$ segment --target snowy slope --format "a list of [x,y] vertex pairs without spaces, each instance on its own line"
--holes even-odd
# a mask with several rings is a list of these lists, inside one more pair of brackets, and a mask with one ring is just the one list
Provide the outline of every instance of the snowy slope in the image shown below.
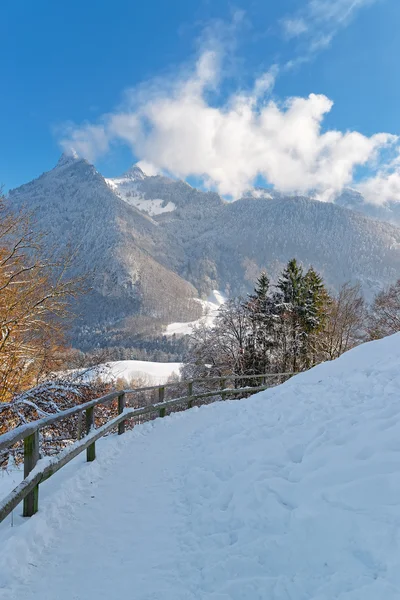
[[104,180],[115,193],[129,204],[135,207],[151,216],[153,216],[174,211],[176,207],[172,201],[166,202],[162,199],[146,199],[142,193],[137,188],[137,180],[130,177],[124,177],[123,177]]
[[172,201],[165,201],[159,198],[146,198],[146,196],[140,188],[139,184],[147,179],[146,174],[136,164],[120,177],[104,179],[108,186],[121,198],[126,202],[142,211],[150,216],[154,216],[174,211],[176,207]]
[[359,347],[332,363],[326,363],[275,388],[239,402],[229,401],[195,409],[137,427],[134,431],[98,444],[98,460],[88,466],[81,457],[67,475],[62,472],[41,487],[41,512],[25,524],[16,513],[14,529],[6,522],[0,529],[0,598],[10,600],[71,600],[101,600],[132,597],[138,600],[398,600],[400,593],[400,334]]
[[203,313],[203,317],[199,319],[189,322],[182,322],[172,323],[167,326],[165,333],[168,336],[175,335],[179,336],[191,334],[193,330],[193,328],[201,324],[204,324],[208,327],[212,327],[216,316],[221,305],[225,303],[226,299],[224,295],[219,290],[213,290],[207,299],[208,300],[195,299],[202,305]]

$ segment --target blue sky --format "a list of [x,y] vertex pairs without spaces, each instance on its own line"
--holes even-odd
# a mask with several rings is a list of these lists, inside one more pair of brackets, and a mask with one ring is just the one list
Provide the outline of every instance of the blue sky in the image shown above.
[[[105,1],[2,0],[0,11],[2,27],[0,118],[0,180],[7,190],[29,180],[54,166],[62,149],[73,148],[94,162],[104,176],[116,176],[137,159],[151,172],[161,170],[187,179],[200,177],[205,185],[233,196],[261,177],[276,187],[294,189],[336,190],[352,183],[373,198],[400,200],[400,165],[398,149],[400,92],[400,79],[398,71],[400,10],[399,0],[249,0],[232,3],[224,0],[149,1],[140,3],[119,0]],[[310,156],[310,145],[319,149]],[[332,140],[335,132],[343,137]]]

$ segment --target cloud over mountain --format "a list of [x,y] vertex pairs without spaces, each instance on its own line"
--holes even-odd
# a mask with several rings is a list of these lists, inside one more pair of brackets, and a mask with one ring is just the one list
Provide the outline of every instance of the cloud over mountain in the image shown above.
[[[353,177],[358,167],[365,167],[370,175],[359,184],[368,202],[400,201],[400,189],[397,181],[400,177],[395,157],[399,154],[397,136],[382,131],[368,136],[356,131],[329,130],[324,127],[324,118],[332,110],[333,102],[326,95],[312,93],[305,97],[294,97],[278,100],[271,94],[280,68],[276,64],[255,80],[251,89],[238,89],[226,95],[223,83],[223,49],[220,44],[207,44],[191,68],[179,71],[174,77],[153,80],[126,92],[123,106],[101,118],[98,122],[67,126],[61,144],[66,151],[73,149],[91,161],[108,152],[114,141],[123,142],[130,147],[135,158],[154,172],[163,172],[185,179],[196,176],[206,188],[215,189],[223,195],[238,198],[260,178],[282,192],[306,193],[312,191],[324,199],[331,199],[347,185],[358,186]],[[295,15],[286,21],[286,35],[301,37],[320,22],[332,31],[350,18],[354,10],[366,2],[342,0],[334,11],[329,3],[319,0],[310,0],[304,15]],[[391,162],[385,165],[381,157],[383,149]]]

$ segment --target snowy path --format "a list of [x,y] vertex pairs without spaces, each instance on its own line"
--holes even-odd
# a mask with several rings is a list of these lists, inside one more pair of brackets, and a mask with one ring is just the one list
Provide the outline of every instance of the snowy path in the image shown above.
[[232,401],[196,409],[142,426],[122,437],[99,444],[97,464],[78,463],[65,479],[47,496],[38,515],[14,529],[0,529],[0,598],[10,600],[109,600],[131,598],[135,600],[355,600],[400,599],[400,335],[381,342],[359,348],[338,361],[299,376],[280,387],[239,402]]

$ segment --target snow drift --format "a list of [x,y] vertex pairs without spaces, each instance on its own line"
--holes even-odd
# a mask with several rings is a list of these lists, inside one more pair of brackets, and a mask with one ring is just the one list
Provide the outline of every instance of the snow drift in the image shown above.
[[87,600],[133,597],[137,600],[329,600],[399,600],[400,588],[400,333],[391,337],[356,348],[336,361],[319,366],[281,385],[242,401],[229,401],[187,411],[136,428],[120,438],[99,443],[97,464],[86,465],[81,458],[57,486],[52,478],[41,512],[23,525],[0,530],[0,591],[6,599]]

